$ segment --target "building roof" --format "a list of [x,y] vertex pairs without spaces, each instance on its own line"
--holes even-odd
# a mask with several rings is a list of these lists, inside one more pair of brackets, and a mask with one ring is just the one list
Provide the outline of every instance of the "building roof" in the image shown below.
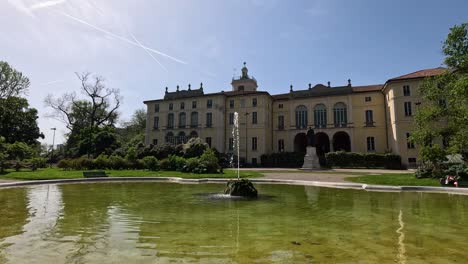
[[168,92],[166,91],[164,98],[164,100],[171,100],[175,99],[188,98],[200,96],[204,95],[203,89],[201,88],[199,89],[183,90],[172,92]]
[[288,93],[274,95],[272,96],[274,100],[298,99],[303,98],[316,97],[327,96],[340,95],[349,94],[353,92],[352,88],[353,87],[349,86],[329,87],[322,84],[318,84],[308,89],[291,91]]
[[436,67],[438,68],[425,69],[414,72],[397,77],[390,79],[387,81],[403,80],[420,78],[429,77],[439,75],[446,71],[447,69],[443,67]]
[[360,92],[367,92],[380,91],[385,86],[382,84],[378,84],[374,85],[358,86],[352,87],[352,91],[355,92],[359,93]]

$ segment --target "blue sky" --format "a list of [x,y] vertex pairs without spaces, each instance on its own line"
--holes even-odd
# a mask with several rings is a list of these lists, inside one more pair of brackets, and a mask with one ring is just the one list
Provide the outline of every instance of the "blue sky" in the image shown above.
[[135,109],[144,107],[143,100],[162,98],[166,86],[173,91],[178,84],[185,89],[190,82],[195,88],[203,81],[205,92],[214,92],[230,89],[230,82],[234,73],[238,75],[244,61],[259,83],[259,89],[268,91],[272,94],[288,92],[290,83],[297,89],[303,89],[312,84],[331,82],[332,86],[344,85],[350,77],[354,86],[384,83],[387,79],[421,69],[441,66],[442,61],[441,44],[452,25],[468,22],[468,0],[436,1],[375,1],[359,0],[353,1],[321,0],[298,1],[260,0],[229,1],[225,0],[162,1],[156,0],[0,0],[0,58],[30,77],[32,83],[28,96],[31,105],[39,110],[39,124],[46,137],[45,142],[52,143],[51,127],[58,127],[56,141],[61,142],[66,129],[58,121],[45,117],[51,111],[45,107],[43,101],[48,93],[59,95],[65,92],[79,91],[79,83],[74,72],[90,71],[104,77],[108,86],[120,89],[124,99],[121,111],[122,120],[128,120]]

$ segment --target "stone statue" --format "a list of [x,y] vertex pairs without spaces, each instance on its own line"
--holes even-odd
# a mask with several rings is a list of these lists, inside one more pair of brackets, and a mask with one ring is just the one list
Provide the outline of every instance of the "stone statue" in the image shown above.
[[315,135],[314,131],[310,126],[309,129],[307,133],[307,146],[310,146],[315,147]]

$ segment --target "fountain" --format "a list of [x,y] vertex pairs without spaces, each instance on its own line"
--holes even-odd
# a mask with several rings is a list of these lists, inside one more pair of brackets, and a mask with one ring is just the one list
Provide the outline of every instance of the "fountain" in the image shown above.
[[[226,189],[224,190],[224,194],[228,194],[231,196],[253,197],[257,197],[257,191],[253,184],[250,180],[246,179],[240,179],[240,161],[239,157],[240,153],[239,142],[239,116],[237,112],[234,113],[233,127],[232,131],[234,152],[237,153],[237,179],[228,181]],[[231,165],[234,161],[234,155],[233,153],[231,160]]]

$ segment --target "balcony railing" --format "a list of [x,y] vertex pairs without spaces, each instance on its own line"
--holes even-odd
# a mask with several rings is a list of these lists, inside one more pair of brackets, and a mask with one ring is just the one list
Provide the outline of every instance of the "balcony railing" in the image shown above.
[[375,122],[373,121],[369,121],[365,122],[365,127],[375,127]]
[[347,127],[347,123],[341,122],[343,123],[335,123],[334,126],[338,128],[341,127]]

